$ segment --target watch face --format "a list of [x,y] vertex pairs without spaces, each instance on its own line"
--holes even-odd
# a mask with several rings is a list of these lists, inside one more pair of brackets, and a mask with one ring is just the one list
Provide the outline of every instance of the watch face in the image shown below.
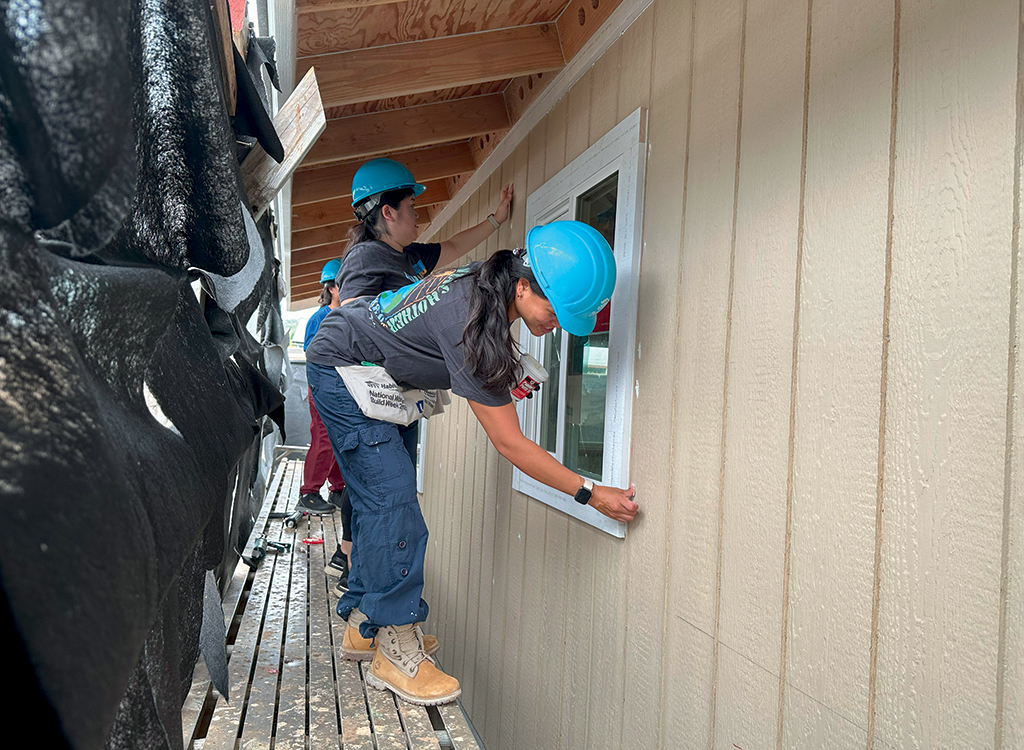
[[587,504],[592,495],[592,491],[582,485],[575,494],[574,499],[581,504]]

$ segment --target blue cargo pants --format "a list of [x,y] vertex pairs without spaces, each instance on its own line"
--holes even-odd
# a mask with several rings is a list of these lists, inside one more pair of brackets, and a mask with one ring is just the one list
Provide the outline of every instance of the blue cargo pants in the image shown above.
[[348,486],[352,509],[352,566],[349,578],[349,590],[338,603],[337,611],[344,619],[356,605],[368,617],[359,630],[364,637],[374,637],[378,627],[425,621],[429,608],[422,598],[425,555],[428,533],[417,499],[415,468],[403,437],[410,436],[414,451],[416,430],[366,417],[352,398],[335,369],[307,362],[307,380],[315,406],[325,426],[339,466]]

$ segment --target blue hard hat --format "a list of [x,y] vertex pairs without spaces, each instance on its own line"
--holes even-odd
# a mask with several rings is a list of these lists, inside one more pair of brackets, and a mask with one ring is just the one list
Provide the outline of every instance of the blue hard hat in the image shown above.
[[364,216],[376,206],[382,193],[403,188],[413,189],[413,194],[417,196],[424,192],[426,188],[424,185],[417,183],[411,172],[402,164],[390,158],[377,158],[360,165],[353,178],[352,187],[352,206],[357,212],[357,218],[361,218],[360,213]]
[[572,335],[587,336],[593,331],[597,314],[609,301],[615,286],[616,268],[612,251],[608,243],[596,229],[579,221],[557,221],[531,229],[526,238],[527,255],[536,280],[553,308],[560,326]]
[[332,259],[323,266],[320,278],[320,283],[334,282],[342,265],[340,259]]

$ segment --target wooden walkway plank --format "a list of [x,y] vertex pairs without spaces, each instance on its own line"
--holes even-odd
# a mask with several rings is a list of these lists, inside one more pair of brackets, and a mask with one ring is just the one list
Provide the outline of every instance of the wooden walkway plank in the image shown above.
[[[261,563],[261,567],[272,567],[273,571],[255,663],[247,703],[245,718],[241,736],[241,747],[247,750],[269,750],[271,737],[274,730],[275,709],[280,675],[281,655],[287,607],[292,551],[275,552],[268,549],[267,555]],[[273,522],[267,529],[267,538],[279,541],[282,537],[282,524]]]
[[[310,748],[338,747],[340,742],[338,709],[335,690],[334,668],[330,629],[330,611],[327,590],[327,579],[322,573],[325,562],[324,555],[324,544],[309,545],[308,555],[310,571],[321,570],[321,575],[313,577],[309,592],[309,730]],[[323,536],[323,524],[319,517],[309,516],[308,531],[310,537]]]
[[467,720],[460,703],[455,702],[446,704],[437,707],[442,718],[452,743],[454,750],[483,750]]
[[[390,691],[383,691],[368,687],[366,691],[367,699],[374,735],[377,741],[377,750],[407,750],[407,746],[394,696]],[[361,662],[361,671],[365,678],[365,674],[371,667],[371,662]]]
[[[232,700],[228,702],[218,701],[202,750],[233,750],[236,740],[253,662],[255,644],[262,624],[264,606],[266,602],[272,571],[271,566],[260,566],[255,575],[246,606],[246,614],[241,623],[228,663],[229,679]],[[291,487],[295,476],[294,463],[285,469],[285,486]],[[265,528],[265,520],[270,505],[265,503],[261,517],[265,518],[263,527],[257,522],[257,529]],[[251,541],[246,547],[251,552]]]
[[[370,723],[365,691],[358,663],[341,658],[340,649],[347,623],[335,614],[336,598],[330,597],[329,621],[334,649],[338,704],[341,716],[342,734],[342,743],[345,750],[374,750],[373,731]],[[337,527],[340,523],[340,515],[333,514],[329,522],[324,523],[324,555],[325,559],[336,550],[338,532]],[[328,587],[334,585],[334,578],[327,578]]]
[[[286,532],[283,537],[291,540],[293,548],[286,631],[283,649],[277,723],[275,731],[275,750],[306,750],[306,708],[307,692],[306,673],[308,558],[299,534]],[[282,526],[283,521],[275,521]]]
[[400,703],[400,712],[408,744],[409,750],[440,750],[440,745],[426,709],[423,707],[405,703]]

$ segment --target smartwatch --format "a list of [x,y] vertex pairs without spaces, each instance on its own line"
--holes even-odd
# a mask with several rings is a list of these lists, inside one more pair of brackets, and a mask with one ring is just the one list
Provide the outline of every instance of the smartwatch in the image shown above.
[[574,496],[575,501],[583,505],[588,504],[592,496],[594,485],[592,480],[584,478],[582,486],[577,490]]

